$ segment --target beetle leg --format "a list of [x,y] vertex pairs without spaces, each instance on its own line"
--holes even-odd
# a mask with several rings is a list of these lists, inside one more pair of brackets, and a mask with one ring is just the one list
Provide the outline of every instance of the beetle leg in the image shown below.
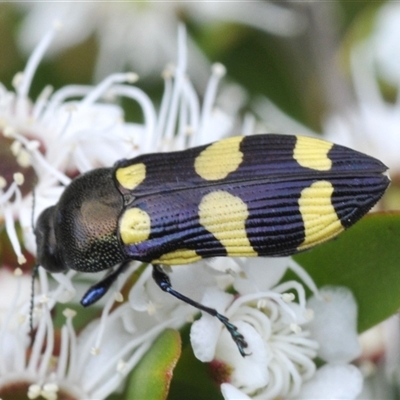
[[109,274],[103,279],[89,288],[82,298],[80,303],[85,307],[89,306],[94,303],[98,301],[109,289],[113,282],[117,279],[119,275],[125,271],[131,260],[127,260],[122,262],[118,268]]
[[219,319],[219,321],[223,323],[229,332],[232,338],[236,344],[240,352],[243,357],[249,355],[243,349],[247,347],[247,343],[243,336],[238,330],[236,326],[229,322],[229,319],[212,308],[207,307],[187,297],[173,289],[169,277],[163,270],[160,265],[153,265],[153,272],[152,276],[157,285],[164,291],[172,295],[182,301],[186,302],[194,307],[206,312],[211,315]]

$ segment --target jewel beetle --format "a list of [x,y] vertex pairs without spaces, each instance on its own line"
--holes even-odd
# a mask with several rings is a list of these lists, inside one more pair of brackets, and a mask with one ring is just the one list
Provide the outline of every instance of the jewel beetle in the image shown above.
[[168,276],[162,269],[163,265],[188,264],[204,258],[230,256],[246,257],[265,256],[275,257],[291,255],[313,247],[334,237],[364,216],[382,196],[390,182],[386,173],[387,167],[377,159],[345,147],[311,137],[271,134],[231,137],[214,143],[176,152],[147,154],[128,160],[119,160],[113,167],[95,169],[74,179],[65,190],[57,204],[44,210],[39,217],[35,229],[38,263],[50,272],[61,272],[71,269],[84,272],[95,272],[116,267],[112,272],[89,289],[80,302],[85,306],[92,304],[105,294],[110,286],[132,260],[153,264],[153,278],[161,289],[190,304],[217,317],[227,328],[243,356],[247,344],[236,327],[214,309],[203,306],[173,289]]

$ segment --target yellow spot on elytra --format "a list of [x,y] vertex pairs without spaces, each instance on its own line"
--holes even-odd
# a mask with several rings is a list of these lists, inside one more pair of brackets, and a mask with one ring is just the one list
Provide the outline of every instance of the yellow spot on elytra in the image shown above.
[[318,139],[310,137],[300,136],[296,136],[297,139],[293,155],[294,159],[302,166],[308,168],[314,169],[320,171],[326,171],[331,169],[332,165],[332,161],[329,159],[328,154],[332,147],[333,147],[333,143],[328,142]]
[[134,164],[127,167],[121,167],[116,170],[116,178],[120,185],[126,189],[131,190],[135,189],[140,183],[142,183],[145,178],[146,174],[146,169],[145,164],[141,163],[137,163],[139,164]]
[[244,137],[233,137],[211,144],[201,152],[195,160],[194,167],[197,174],[206,180],[219,180],[225,178],[230,173],[238,169],[243,159],[243,154],[240,150],[240,144]]
[[150,235],[151,229],[151,220],[149,215],[144,211],[138,208],[132,208],[125,211],[121,218],[120,223],[120,232],[121,238],[124,244],[136,244],[144,241],[148,239]]
[[312,247],[337,235],[344,230],[340,220],[337,215],[331,201],[334,188],[331,183],[327,181],[317,181],[310,186],[302,190],[299,202],[299,209],[304,223],[305,233],[305,238],[303,242],[297,249],[302,250]]
[[158,264],[156,263],[167,265],[171,265],[188,264],[197,261],[202,258],[194,250],[184,249],[180,249],[164,254],[158,259],[152,261],[153,264]]
[[249,215],[247,206],[243,200],[225,191],[220,190],[210,193],[204,196],[199,206],[199,220],[200,224],[217,238],[225,248],[229,256],[255,256],[259,255],[254,250],[251,245],[246,234],[245,223]]

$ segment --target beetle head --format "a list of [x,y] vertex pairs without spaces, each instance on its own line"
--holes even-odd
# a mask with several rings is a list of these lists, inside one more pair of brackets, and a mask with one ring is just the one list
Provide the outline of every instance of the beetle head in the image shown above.
[[36,237],[37,251],[37,259],[41,266],[50,272],[61,272],[66,269],[61,259],[59,252],[54,228],[55,224],[55,213],[56,207],[52,206],[44,210],[40,215],[37,221],[34,232]]

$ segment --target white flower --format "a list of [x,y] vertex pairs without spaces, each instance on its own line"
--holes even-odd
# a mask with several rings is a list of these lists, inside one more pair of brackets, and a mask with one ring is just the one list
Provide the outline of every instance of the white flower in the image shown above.
[[[344,398],[348,399],[355,398],[362,389],[362,376],[358,369],[347,363],[359,355],[360,349],[357,341],[356,322],[357,313],[354,299],[349,291],[343,288],[326,288],[306,303],[304,287],[300,283],[292,281],[283,283],[269,290],[264,287],[262,277],[256,275],[261,272],[260,265],[248,265],[245,277],[251,282],[246,285],[242,283],[243,277],[235,281],[234,287],[239,293],[238,298],[215,289],[209,289],[202,300],[203,304],[216,307],[218,311],[226,315],[244,336],[248,346],[245,350],[248,355],[243,358],[228,333],[215,318],[205,314],[191,326],[191,341],[196,357],[205,362],[211,362],[210,368],[216,371],[216,380],[223,384],[221,389],[225,399],[253,398],[257,399],[292,398],[316,398],[325,399]],[[313,359],[318,355],[328,363],[325,367],[317,369]],[[339,380],[345,376],[348,383],[344,384]],[[293,261],[285,260],[288,265],[293,266]],[[298,299],[296,302],[292,290]],[[321,386],[327,388],[321,391]]]
[[353,48],[351,54],[351,75],[356,97],[356,104],[341,114],[333,113],[328,115],[323,124],[323,134],[326,139],[358,150],[382,160],[389,167],[392,176],[400,174],[400,132],[399,128],[400,120],[400,104],[398,100],[392,103],[385,99],[380,89],[370,44],[367,40]]
[[[122,110],[112,104],[96,104],[100,97],[119,82],[130,80],[133,74],[114,74],[96,87],[82,86],[71,86],[63,88],[51,95],[51,89],[47,86],[34,104],[28,97],[31,82],[39,62],[57,30],[55,28],[44,37],[31,56],[23,73],[17,74],[14,80],[15,92],[10,92],[0,85],[0,129],[8,142],[2,142],[10,146],[10,157],[15,157],[15,163],[3,163],[0,175],[13,176],[13,182],[1,176],[0,195],[0,217],[5,220],[7,232],[21,264],[25,261],[15,232],[14,221],[18,219],[23,229],[26,247],[33,253],[35,247],[32,231],[32,223],[35,219],[33,213],[36,215],[46,207],[56,203],[64,188],[72,180],[65,174],[85,171],[99,165],[108,165],[117,158],[131,154],[134,147],[132,143],[133,137],[138,130],[130,124],[124,124]],[[31,178],[23,195],[20,188],[24,183],[24,175]],[[68,102],[69,97],[84,96],[81,101]],[[36,203],[33,210],[32,188],[34,185]],[[96,138],[96,144],[89,146],[89,141]],[[132,145],[127,146],[130,140]]]
[[[0,298],[0,326],[7,324],[14,329],[20,324],[19,316],[9,310],[13,308],[21,308],[25,303],[29,302],[31,289],[31,278],[27,275],[22,273],[21,268],[17,268],[12,272],[8,267],[4,266],[0,269],[0,274],[1,290],[2,294]],[[14,304],[12,302],[15,297]]]
[[[93,33],[99,42],[99,55],[96,76],[102,78],[114,71],[122,70],[128,65],[141,75],[156,73],[176,54],[175,37],[181,14],[197,21],[203,25],[208,22],[229,21],[252,26],[267,32],[286,36],[296,34],[304,27],[304,22],[300,15],[291,10],[264,1],[254,1],[248,4],[236,3],[224,4],[201,2],[153,2],[139,3],[135,2],[123,3],[61,3],[52,1],[44,3],[36,3],[16,4],[23,9],[28,11],[20,32],[20,45],[29,53],[46,31],[47,27],[55,20],[62,20],[65,27],[65,34],[58,37],[51,49],[53,53],[86,40]],[[205,83],[208,72],[208,62],[192,41],[188,41],[191,64],[191,72],[198,82]]]
[[[28,291],[19,289],[14,291],[7,309],[7,314],[0,322],[0,397],[8,392],[34,399],[40,396],[50,400],[63,395],[83,399],[104,399],[119,387],[125,376],[138,362],[162,330],[169,326],[179,326],[183,323],[182,318],[172,318],[161,323],[144,314],[132,316],[132,311],[127,303],[110,312],[113,301],[113,297],[107,302],[101,318],[92,322],[77,335],[72,325],[72,320],[76,312],[66,308],[63,313],[67,322],[62,326],[59,352],[53,352],[56,346],[51,311],[70,282],[67,277],[57,274],[62,283],[51,291],[45,271],[39,270],[41,291],[35,297],[34,317],[37,322],[37,329],[31,344],[28,315],[30,310],[29,302],[22,301]],[[15,276],[15,285],[21,286],[24,276]]]
[[355,399],[360,394],[363,383],[363,378],[361,373],[356,367],[350,364],[341,365],[327,364],[317,370],[315,375],[311,381],[305,383],[299,395],[294,398],[298,399],[309,400],[309,399],[334,400],[342,399],[343,400]]
[[[312,380],[305,383],[302,388],[301,392],[292,399],[301,400],[319,399],[322,400],[344,400],[355,399],[360,392],[362,384],[362,378],[357,368],[352,365],[346,365],[342,366],[336,365],[325,365],[317,370]],[[222,393],[225,399],[234,400],[246,400],[251,398],[229,383],[225,383],[221,385]]]
[[373,29],[368,39],[368,43],[369,51],[377,65],[378,74],[394,86],[397,87],[399,82],[400,58],[398,52],[398,45],[400,37],[400,28],[399,24],[400,18],[400,5],[396,2],[387,2],[382,4],[377,10],[374,16]]

